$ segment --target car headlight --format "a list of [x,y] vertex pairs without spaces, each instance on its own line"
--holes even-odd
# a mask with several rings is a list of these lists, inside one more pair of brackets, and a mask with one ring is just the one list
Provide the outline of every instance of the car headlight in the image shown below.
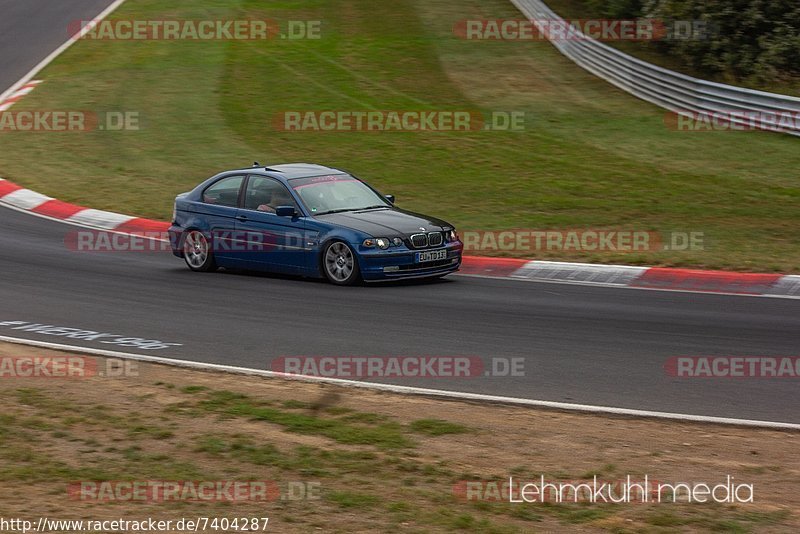
[[450,242],[455,242],[459,240],[459,237],[455,229],[451,229],[446,235],[447,235],[447,241]]
[[403,240],[398,237],[392,238],[392,239],[384,237],[379,237],[377,238],[370,238],[365,240],[362,244],[366,247],[371,248],[376,246],[381,249],[385,250],[392,246],[400,246],[403,244]]

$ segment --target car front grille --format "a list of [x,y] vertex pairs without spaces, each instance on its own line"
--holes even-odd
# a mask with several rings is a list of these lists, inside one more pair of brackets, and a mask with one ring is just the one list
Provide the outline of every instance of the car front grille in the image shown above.
[[440,232],[433,232],[426,234],[415,234],[410,237],[412,248],[418,249],[432,247],[437,247],[443,245],[443,234]]
[[411,236],[411,243],[414,248],[424,248],[428,246],[428,238],[427,234],[415,234]]

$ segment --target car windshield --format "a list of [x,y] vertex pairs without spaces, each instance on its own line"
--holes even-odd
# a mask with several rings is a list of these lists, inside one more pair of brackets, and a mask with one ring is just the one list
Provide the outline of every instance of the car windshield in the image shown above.
[[312,214],[317,215],[348,211],[355,211],[369,209],[387,208],[391,206],[389,202],[361,181],[349,175],[343,174],[294,179],[289,182],[291,186]]

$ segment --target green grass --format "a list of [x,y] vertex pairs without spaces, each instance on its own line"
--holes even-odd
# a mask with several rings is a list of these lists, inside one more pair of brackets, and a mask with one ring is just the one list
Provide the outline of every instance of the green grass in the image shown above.
[[189,394],[201,392],[208,390],[208,388],[204,386],[197,386],[189,385],[191,386],[186,386],[180,389],[184,393],[189,393]]
[[435,419],[420,419],[422,420],[413,421],[410,426],[413,431],[432,436],[439,436],[451,434],[461,434],[471,432],[468,427],[458,424],[446,421]]
[[689,508],[681,510],[681,514],[668,510],[662,510],[648,515],[644,518],[644,522],[652,526],[673,529],[692,527],[712,532],[724,532],[741,533],[758,532],[760,527],[778,524],[787,517],[787,513],[783,511],[767,512],[745,512],[737,510],[729,510],[724,515],[721,507],[710,506]]
[[298,413],[294,410],[301,409],[312,405],[295,401],[283,402],[283,409],[271,407],[271,402],[253,399],[241,394],[224,391],[209,391],[197,406],[200,410],[224,415],[230,417],[241,417],[256,421],[261,421],[281,426],[286,431],[296,433],[323,436],[344,444],[361,445],[372,445],[386,449],[400,449],[413,447],[414,443],[403,434],[402,426],[395,422],[367,417],[366,421],[351,421],[337,418],[325,417],[315,410],[309,410],[310,413]]
[[139,439],[143,437],[159,440],[165,440],[174,437],[174,433],[167,429],[149,425],[137,425],[128,429],[128,437],[131,439]]
[[[464,230],[593,228],[704,232],[707,243],[703,251],[656,251],[640,253],[528,252],[505,253],[538,258],[766,271],[800,272],[798,138],[768,133],[688,133],[667,130],[662,110],[635,99],[581,70],[544,42],[465,41],[453,36],[453,24],[465,18],[512,18],[520,16],[507,0],[400,0],[375,6],[374,0],[310,1],[202,0],[178,5],[160,0],[129,0],[115,16],[125,19],[261,17],[323,21],[321,40],[228,42],[79,42],[40,75],[46,81],[14,109],[75,109],[133,111],[141,113],[141,131],[70,134],[0,133],[0,175],[43,193],[93,207],[165,219],[169,217],[174,196],[220,170],[261,162],[312,161],[350,169],[387,193],[397,194],[399,206],[443,217]],[[435,110],[524,111],[528,118],[525,132],[375,133],[279,132],[271,127],[274,114],[290,110]]]
[[547,503],[542,503],[542,507],[555,514],[563,521],[567,523],[577,524],[586,523],[607,517],[613,514],[613,509],[607,508],[592,507],[587,505],[575,505],[569,504],[547,505]]
[[367,494],[349,491],[342,491],[338,492],[332,492],[328,495],[328,499],[342,508],[358,510],[374,508],[380,501],[378,497],[374,495]]

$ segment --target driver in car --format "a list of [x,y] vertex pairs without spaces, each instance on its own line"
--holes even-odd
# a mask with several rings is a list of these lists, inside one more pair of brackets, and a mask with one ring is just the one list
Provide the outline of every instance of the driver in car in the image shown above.
[[277,190],[272,195],[270,203],[259,205],[257,209],[259,211],[270,213],[275,213],[278,206],[293,206],[296,204],[285,190]]

